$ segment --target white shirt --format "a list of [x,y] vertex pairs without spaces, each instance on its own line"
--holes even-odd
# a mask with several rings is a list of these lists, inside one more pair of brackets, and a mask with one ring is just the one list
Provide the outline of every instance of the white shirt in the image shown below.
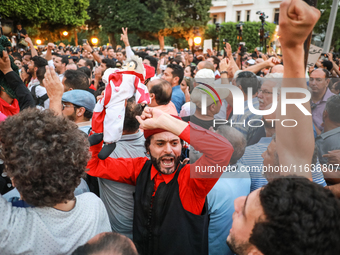
[[[47,93],[46,88],[40,85],[37,85],[35,90],[36,94],[36,95],[38,98],[41,97]],[[44,105],[43,108],[45,109],[49,109],[49,104],[50,102],[49,97],[48,99],[44,101]],[[28,89],[32,92],[32,90],[33,86]],[[42,108],[41,106],[37,106],[37,108],[41,109]]]
[[14,207],[0,195],[0,254],[3,255],[23,254],[27,255],[44,254],[54,255],[59,254],[70,254],[79,246],[84,244],[90,239],[96,235],[103,232],[111,232],[111,227],[107,213],[103,203],[97,196],[92,193],[84,193],[76,197],[76,202],[75,206],[72,210],[67,212],[55,209],[51,207],[42,207],[24,208]]

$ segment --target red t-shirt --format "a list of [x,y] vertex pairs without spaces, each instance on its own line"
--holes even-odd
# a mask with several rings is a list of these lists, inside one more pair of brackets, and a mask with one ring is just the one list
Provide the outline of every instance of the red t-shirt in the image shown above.
[[[191,146],[204,154],[194,163],[185,165],[182,169],[178,177],[179,189],[180,198],[184,209],[194,214],[199,215],[201,214],[205,201],[207,195],[223,172],[216,172],[212,173],[202,172],[199,173],[195,172],[195,167],[204,166],[227,166],[233,153],[233,148],[227,139],[215,133],[200,127],[190,122],[186,129],[181,133],[179,137],[190,144],[190,136],[192,141]],[[89,175],[107,179],[132,185],[136,185],[137,178],[148,158],[147,157],[131,158],[108,158],[104,160],[100,160],[97,156],[102,147],[102,144],[91,146],[92,157],[87,166]],[[154,181],[156,190],[161,182],[169,183],[174,176],[176,171],[171,175],[160,174],[152,165],[151,173],[151,177]],[[191,173],[196,178],[191,178]]]

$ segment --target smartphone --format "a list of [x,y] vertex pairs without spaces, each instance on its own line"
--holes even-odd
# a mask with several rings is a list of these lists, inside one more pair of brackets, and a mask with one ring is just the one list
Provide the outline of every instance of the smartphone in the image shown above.
[[85,44],[87,44],[87,39],[82,39],[82,43]]

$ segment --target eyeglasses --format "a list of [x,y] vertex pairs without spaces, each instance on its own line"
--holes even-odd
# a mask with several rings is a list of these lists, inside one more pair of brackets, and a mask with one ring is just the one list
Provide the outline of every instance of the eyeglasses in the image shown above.
[[270,92],[266,90],[260,90],[262,89],[258,90],[258,93],[261,93],[262,91],[262,94],[273,94],[273,92]]
[[62,103],[62,110],[65,110],[63,109],[71,107],[75,108],[75,105],[72,104],[68,105],[70,104],[66,104]]

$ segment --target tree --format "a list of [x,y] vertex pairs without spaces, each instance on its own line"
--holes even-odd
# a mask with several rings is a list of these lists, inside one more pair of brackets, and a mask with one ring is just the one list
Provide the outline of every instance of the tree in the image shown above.
[[110,35],[112,45],[116,46],[116,39],[115,34],[119,34],[122,32],[121,27],[128,27],[129,32],[141,33],[145,32],[146,34],[155,33],[164,26],[162,22],[162,18],[164,15],[163,9],[159,9],[154,12],[148,9],[146,5],[142,1],[136,0],[132,0],[128,1],[124,0],[91,0],[90,5],[88,9],[88,13],[91,18],[89,22],[89,26],[96,26],[101,25],[104,32]]
[[192,27],[205,27],[210,18],[208,12],[211,5],[211,0],[177,0],[173,1],[161,0],[132,0],[128,1],[124,0],[90,0],[90,5],[88,9],[88,13],[91,19],[88,24],[95,27],[101,25],[104,31],[110,35],[112,45],[116,45],[116,38],[115,34],[121,34],[121,27],[128,27],[130,32],[137,34],[141,38],[149,40],[159,39],[161,48],[164,44],[164,36],[174,36],[177,38],[183,37],[187,39],[193,36],[192,31]]
[[[261,27],[261,22],[244,22],[243,29],[242,38],[242,42],[245,42],[248,52],[252,52],[255,48],[261,46],[259,36],[259,31]],[[225,22],[221,24],[221,28],[219,36],[220,44],[220,49],[223,49],[223,39],[227,40],[231,44],[233,51],[236,51],[239,43],[237,39],[238,32],[236,28],[236,22]],[[216,25],[208,25],[204,35],[205,39],[211,39],[216,40],[218,36],[216,32]],[[267,40],[267,45],[272,41],[274,32],[275,32],[276,25],[273,23],[266,22],[265,31],[269,31],[269,37]]]
[[17,21],[19,21],[26,26],[39,25],[50,30],[64,26],[82,26],[88,17],[86,10],[89,4],[89,0],[61,0],[55,1],[45,0],[28,0],[24,1],[20,0],[12,0],[10,1],[2,1],[0,8],[0,12],[3,18],[8,18]]
[[[332,6],[333,0],[318,0],[317,8],[321,11],[321,16],[318,22],[314,28],[314,32],[317,33],[324,35],[320,37],[324,40],[324,36],[326,32],[329,19],[330,15],[331,8]],[[339,8],[336,16],[337,18],[335,24],[334,30],[333,31],[333,35],[331,43],[331,46],[335,47],[335,49],[339,51],[340,49],[340,8]]]
[[158,31],[158,38],[160,43],[161,49],[164,44],[164,36],[173,36],[177,38],[184,38],[187,40],[195,35],[193,33],[193,28],[196,27],[200,28],[200,33],[203,33],[205,27],[210,19],[209,11],[211,6],[211,0],[177,0],[173,1],[159,0],[147,0],[146,2],[149,8],[157,9],[161,7],[164,12],[163,20],[164,24],[164,28]]

